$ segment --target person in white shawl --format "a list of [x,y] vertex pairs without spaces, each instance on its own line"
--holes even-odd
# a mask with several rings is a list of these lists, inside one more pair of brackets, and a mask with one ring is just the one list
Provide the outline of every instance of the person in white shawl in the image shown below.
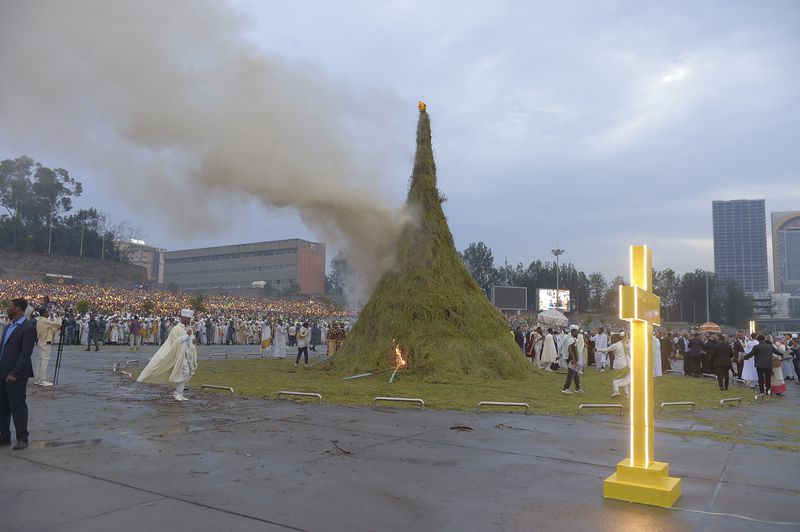
[[285,353],[287,346],[287,340],[286,329],[282,321],[279,321],[275,328],[275,334],[273,350],[273,357],[281,359],[285,358]]
[[555,338],[552,333],[552,329],[548,329],[544,339],[544,343],[542,348],[541,363],[547,371],[553,371],[550,365],[557,362],[558,355]]
[[652,345],[651,356],[653,359],[653,377],[658,377],[662,376],[661,346],[660,340],[654,332],[652,339]]
[[583,374],[583,369],[586,365],[588,357],[588,343],[586,340],[585,333],[580,329],[576,341],[577,355],[578,353],[579,374]]
[[175,384],[174,399],[179,402],[188,401],[183,395],[185,385],[197,369],[197,352],[193,340],[193,332],[189,325],[194,314],[193,310],[185,309],[180,312],[180,323],[174,326],[165,342],[152,357],[136,381],[154,384]]

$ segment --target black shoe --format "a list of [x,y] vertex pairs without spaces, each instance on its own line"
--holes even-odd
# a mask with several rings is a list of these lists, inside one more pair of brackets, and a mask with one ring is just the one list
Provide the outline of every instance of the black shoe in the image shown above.
[[4,434],[0,435],[0,445],[5,446],[12,444],[11,443],[11,438],[10,434]]
[[95,350],[96,352],[99,351],[99,348],[96,348]]
[[28,440],[26,439],[18,439],[16,444],[13,446],[13,450],[23,450],[27,448],[28,446]]

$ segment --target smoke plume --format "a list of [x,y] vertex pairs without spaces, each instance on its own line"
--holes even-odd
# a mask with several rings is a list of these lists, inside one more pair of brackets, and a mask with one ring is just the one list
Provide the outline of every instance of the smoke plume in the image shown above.
[[[248,28],[245,18],[224,4],[208,1],[33,1],[4,2],[0,15],[0,135],[13,135],[35,158],[37,149],[65,154],[113,180],[124,197],[141,207],[168,214],[164,221],[181,232],[229,228],[248,221],[237,218],[235,204],[245,198],[256,198],[268,208],[293,208],[312,231],[327,241],[345,248],[368,292],[394,260],[393,246],[408,216],[382,199],[379,181],[382,157],[388,146],[385,133],[388,96],[357,91],[336,82],[317,69],[271,56],[243,37]],[[230,206],[220,210],[220,197]]]

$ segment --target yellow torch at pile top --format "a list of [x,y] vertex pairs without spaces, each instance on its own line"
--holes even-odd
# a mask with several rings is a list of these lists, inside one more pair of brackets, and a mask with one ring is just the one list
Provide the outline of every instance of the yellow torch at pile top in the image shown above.
[[664,507],[672,507],[681,495],[681,479],[670,477],[668,463],[654,461],[654,443],[653,356],[661,356],[652,352],[653,325],[660,325],[660,298],[652,293],[652,252],[646,245],[630,247],[631,286],[619,286],[619,306],[620,318],[629,322],[631,327],[630,386],[630,457],[619,462],[616,472],[604,481],[604,497],[608,498]]

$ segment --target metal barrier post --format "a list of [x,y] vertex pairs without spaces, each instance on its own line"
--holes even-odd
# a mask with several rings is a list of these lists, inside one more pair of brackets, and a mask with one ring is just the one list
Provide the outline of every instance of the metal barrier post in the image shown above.
[[661,402],[659,411],[663,412],[665,407],[670,406],[689,406],[694,413],[695,407],[695,402],[691,401],[679,401],[677,402]]
[[313,397],[318,399],[319,404],[322,404],[322,395],[318,393],[308,392],[279,391],[278,391],[276,395],[276,399],[280,399],[281,395],[290,396],[309,397]]
[[378,397],[373,398],[372,405],[373,409],[376,409],[376,404],[378,401],[393,402],[398,402],[415,403],[419,405],[419,410],[424,410],[425,406],[424,400],[417,398],[411,398],[389,397],[378,396]]

